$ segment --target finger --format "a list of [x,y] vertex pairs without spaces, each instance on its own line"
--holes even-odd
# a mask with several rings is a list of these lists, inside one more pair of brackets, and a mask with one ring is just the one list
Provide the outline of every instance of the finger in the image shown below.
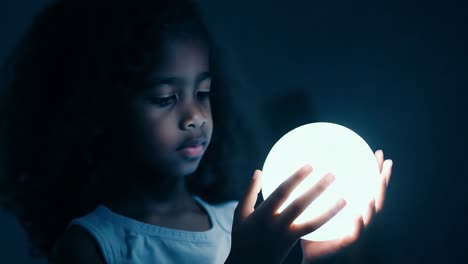
[[383,163],[383,167],[382,174],[386,180],[386,184],[388,185],[392,172],[393,165],[393,161],[390,159],[388,159]]
[[332,240],[324,241],[313,241],[301,240],[301,247],[302,245],[304,259],[311,262],[321,257],[335,253],[356,241],[360,236],[364,227],[364,225],[362,217],[359,217],[356,221],[355,227],[352,233],[342,238]]
[[370,203],[369,202],[368,207],[365,213],[361,218],[363,219],[364,225],[364,226],[368,226],[373,218],[376,212],[376,203],[374,199],[372,199]]
[[309,164],[302,167],[282,183],[278,186],[268,198],[263,202],[262,207],[269,211],[273,213],[273,214],[277,212],[278,208],[284,203],[290,194],[304,179],[308,175],[312,172],[312,168]]
[[359,238],[363,231],[365,226],[364,220],[362,216],[360,216],[356,219],[355,226],[355,227],[353,231],[350,235],[346,236],[345,237],[341,239],[340,245],[343,247],[345,247],[355,242]]
[[380,188],[379,192],[376,198],[376,212],[380,212],[382,210],[384,203],[386,191],[390,178],[392,170],[392,164],[393,166],[392,160],[387,160],[383,163],[383,167],[381,175],[382,179],[381,178]]
[[332,218],[346,206],[346,202],[344,199],[340,199],[340,200],[336,202],[334,206],[322,214],[318,217],[310,221],[304,223],[298,224],[292,224],[291,227],[291,232],[298,237],[300,237],[310,233],[316,230],[331,219]]
[[260,170],[256,170],[249,185],[246,193],[241,201],[236,208],[237,220],[242,221],[246,218],[255,210],[254,207],[256,203],[258,195],[260,191],[261,187],[261,172]]
[[338,251],[342,248],[341,245],[341,240],[339,239],[324,241],[310,241],[301,239],[301,243],[303,255],[303,263],[314,263],[316,260],[328,255],[330,255]]
[[379,173],[383,172],[382,171],[382,167],[384,160],[384,154],[382,150],[378,150],[375,152],[375,156],[378,164],[379,169]]
[[285,224],[290,225],[316,198],[322,194],[325,190],[335,179],[333,174],[327,173],[322,179],[306,192],[299,197],[295,200],[281,213],[280,217],[280,221]]

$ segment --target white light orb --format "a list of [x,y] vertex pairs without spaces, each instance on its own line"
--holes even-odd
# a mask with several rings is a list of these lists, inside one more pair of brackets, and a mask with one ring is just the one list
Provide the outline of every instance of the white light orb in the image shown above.
[[284,204],[278,209],[278,213],[285,209],[290,203],[318,182],[325,174],[330,172],[335,175],[335,180],[293,223],[302,223],[317,217],[333,206],[341,198],[346,199],[346,206],[339,213],[318,229],[301,238],[316,241],[323,241],[341,238],[352,233],[355,227],[357,217],[366,213],[370,202],[378,192],[380,175],[377,161],[372,150],[362,138],[351,130],[343,126],[331,123],[319,122],[301,126],[287,133],[275,144],[269,153],[263,166],[262,179],[262,194],[265,199],[285,180],[305,164],[310,164],[313,168],[312,172],[291,194]]

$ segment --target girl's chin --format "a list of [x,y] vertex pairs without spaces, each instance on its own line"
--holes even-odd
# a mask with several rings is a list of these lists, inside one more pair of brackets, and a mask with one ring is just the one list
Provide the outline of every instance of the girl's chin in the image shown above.
[[188,176],[194,173],[197,169],[199,165],[199,162],[195,163],[197,164],[186,165],[182,168],[181,175],[184,177]]
[[145,159],[147,164],[143,166],[148,168],[152,173],[158,177],[165,176],[163,177],[178,178],[183,178],[194,173],[198,168],[201,161],[201,157],[197,158],[186,159],[182,159],[179,157],[171,157],[173,158],[167,159],[163,162],[159,160],[153,160]]
[[[183,178],[192,174],[196,171],[199,165],[199,160],[195,162],[186,163],[188,162],[186,162],[180,163],[173,167],[170,171],[165,171],[167,172],[163,174],[170,177],[181,178]],[[157,174],[158,170],[156,170]]]

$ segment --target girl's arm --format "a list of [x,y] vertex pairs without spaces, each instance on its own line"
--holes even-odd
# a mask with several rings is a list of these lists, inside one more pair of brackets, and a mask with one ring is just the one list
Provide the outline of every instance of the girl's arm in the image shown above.
[[63,236],[57,242],[52,252],[50,259],[51,264],[99,264],[106,264],[96,242],[84,229],[78,226],[73,226],[67,230]]

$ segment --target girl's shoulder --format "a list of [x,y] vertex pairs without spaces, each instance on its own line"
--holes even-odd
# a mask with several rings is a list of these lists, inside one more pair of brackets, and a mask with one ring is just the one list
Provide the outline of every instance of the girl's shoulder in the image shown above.
[[231,233],[232,225],[234,217],[234,213],[236,206],[237,208],[238,201],[233,200],[220,203],[216,204],[210,204],[204,201],[198,197],[194,198],[208,211],[209,215],[211,210],[213,221],[217,221],[218,225],[226,232]]
[[[126,246],[132,248],[132,245],[127,245],[128,239],[122,239],[129,235],[143,236],[149,233],[154,240],[155,249],[160,238],[166,238],[176,244],[180,244],[180,239],[183,238],[193,247],[192,242],[196,243],[199,237],[201,242],[205,241],[220,241],[219,244],[223,244],[220,238],[224,237],[229,240],[231,232],[235,209],[238,203],[237,201],[230,201],[214,204],[209,203],[196,196],[195,198],[198,203],[206,210],[209,215],[214,227],[208,231],[204,232],[191,232],[172,230],[151,225],[134,220],[114,213],[104,206],[98,206],[95,210],[80,218],[72,220],[63,236],[57,242],[52,254],[51,263],[68,263],[75,264],[89,263],[94,264],[113,263],[114,249],[118,252],[127,252],[120,248]],[[227,245],[224,250],[229,251],[229,247]],[[123,240],[125,245],[120,245]],[[125,233],[126,231],[134,233]],[[138,250],[135,246],[134,250]]]

